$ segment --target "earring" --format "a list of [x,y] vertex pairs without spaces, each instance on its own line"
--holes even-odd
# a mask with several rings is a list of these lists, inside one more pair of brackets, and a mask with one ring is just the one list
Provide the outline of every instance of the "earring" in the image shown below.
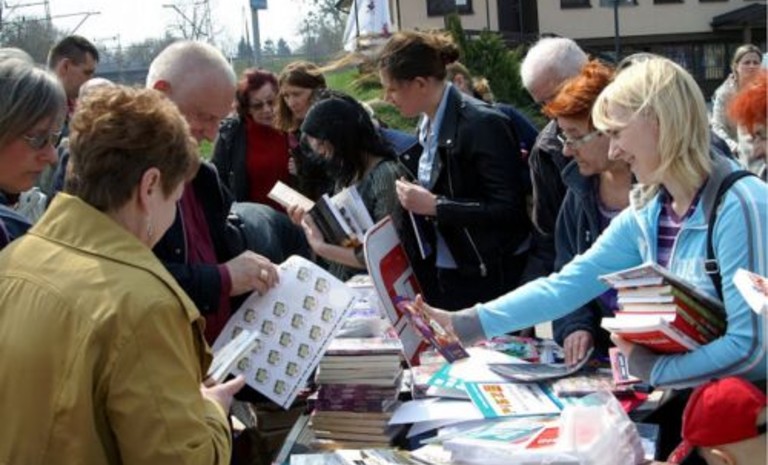
[[154,233],[153,225],[151,219],[152,218],[147,217],[146,233],[149,239],[153,239]]

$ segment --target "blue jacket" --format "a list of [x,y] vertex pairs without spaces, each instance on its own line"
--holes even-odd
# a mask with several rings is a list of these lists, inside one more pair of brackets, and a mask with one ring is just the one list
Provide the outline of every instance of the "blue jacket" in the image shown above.
[[[724,336],[691,352],[671,355],[654,354],[638,346],[629,359],[632,373],[657,386],[684,387],[699,385],[711,379],[731,375],[739,375],[751,380],[765,380],[766,372],[763,317],[752,311],[732,282],[735,273],[740,267],[762,275],[768,274],[768,185],[753,176],[740,180],[732,186],[722,200],[717,222],[714,226],[713,245],[721,272],[728,330]],[[558,273],[532,282],[511,293],[453,316],[454,327],[463,340],[472,340],[484,335],[488,337],[531,326],[537,323],[562,317],[609,289],[596,277],[657,260],[658,219],[662,204],[661,193],[641,207],[633,200],[630,207],[617,216],[589,250],[575,258]],[[703,210],[708,198],[715,195],[714,182],[707,182],[703,190],[701,200],[690,217],[684,222],[672,250],[669,266],[670,271],[704,292],[715,295],[713,284],[704,269],[708,213]],[[717,160],[711,178],[721,178],[735,165],[724,160]]]
[[26,233],[32,224],[25,218],[6,205],[8,202],[4,194],[0,191],[0,251],[9,243],[20,236]]
[[[583,177],[579,172],[577,162],[571,161],[562,172],[562,178],[568,189],[567,193],[557,220],[556,231],[556,252],[555,269],[559,270],[568,263],[577,255],[587,251],[601,233],[600,224],[600,214],[595,192],[598,176]],[[612,309],[608,308],[598,299],[594,299],[578,309],[553,322],[554,339],[562,346],[565,338],[575,331],[583,330],[591,333],[598,353],[604,355],[610,345],[608,333],[600,327],[602,316],[613,316]]]

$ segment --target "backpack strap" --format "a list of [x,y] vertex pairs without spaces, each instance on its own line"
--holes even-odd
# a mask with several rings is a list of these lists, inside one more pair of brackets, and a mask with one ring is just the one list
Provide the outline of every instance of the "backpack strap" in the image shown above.
[[722,287],[722,278],[717,260],[715,256],[713,244],[713,233],[718,214],[718,208],[719,204],[726,193],[735,182],[744,177],[749,176],[754,176],[754,174],[746,170],[737,170],[731,172],[721,179],[715,196],[708,210],[706,246],[706,259],[704,263],[706,273],[707,273],[712,281],[718,296],[721,301],[723,300]]

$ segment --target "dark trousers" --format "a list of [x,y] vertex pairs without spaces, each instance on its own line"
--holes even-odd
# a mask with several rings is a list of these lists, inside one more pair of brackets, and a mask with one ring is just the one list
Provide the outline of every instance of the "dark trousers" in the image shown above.
[[483,277],[478,273],[467,273],[457,269],[436,268],[432,275],[433,279],[429,279],[429,290],[425,289],[428,304],[447,310],[460,310],[476,304],[494,299],[516,288],[519,282],[526,263],[526,253],[515,255],[510,254],[499,261],[489,265],[487,274]]

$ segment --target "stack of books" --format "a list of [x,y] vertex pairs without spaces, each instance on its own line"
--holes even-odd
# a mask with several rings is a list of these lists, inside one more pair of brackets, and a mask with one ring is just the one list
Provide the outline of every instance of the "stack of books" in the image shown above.
[[323,449],[388,447],[401,431],[402,427],[387,425],[397,407],[403,371],[402,366],[402,347],[396,338],[384,337],[369,338],[336,338],[320,362],[316,379],[318,387],[310,424],[316,438],[315,446]]
[[659,353],[677,353],[693,350],[718,338],[724,334],[726,327],[725,311],[722,303],[710,296],[701,292],[657,264],[649,263],[640,266],[608,275],[599,278],[618,290],[618,303],[621,310],[612,318],[603,318],[602,327],[632,342],[643,345]]

